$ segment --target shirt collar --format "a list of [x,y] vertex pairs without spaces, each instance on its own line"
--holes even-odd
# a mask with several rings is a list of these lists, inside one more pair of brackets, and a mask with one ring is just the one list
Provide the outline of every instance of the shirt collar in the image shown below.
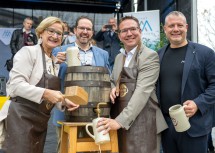
[[[90,46],[88,50],[85,51],[92,50],[93,45],[90,43]],[[75,41],[75,46],[84,51],[81,47],[80,48],[76,42]]]
[[135,47],[127,53],[124,48],[121,48],[120,51],[123,55],[127,56],[128,54],[132,54],[133,55],[135,53],[137,46]]
[[22,31],[23,31],[23,34],[25,32],[27,34],[31,33],[31,31],[26,31],[26,29],[24,27]]

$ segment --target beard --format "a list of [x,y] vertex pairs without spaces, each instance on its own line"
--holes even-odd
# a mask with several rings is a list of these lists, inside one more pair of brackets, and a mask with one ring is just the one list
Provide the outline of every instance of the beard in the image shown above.
[[85,45],[89,43],[90,41],[90,39],[88,38],[77,37],[76,39],[80,42],[78,43]]

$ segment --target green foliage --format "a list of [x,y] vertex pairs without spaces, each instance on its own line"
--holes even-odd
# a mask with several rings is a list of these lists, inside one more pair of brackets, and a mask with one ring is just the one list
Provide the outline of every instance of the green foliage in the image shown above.
[[155,48],[157,44],[156,42],[160,42],[158,41],[154,41],[153,43],[150,39],[146,38],[143,38],[142,41],[144,45],[153,50],[155,50]]
[[124,45],[120,40],[120,47],[124,49]]
[[162,23],[161,22],[160,29],[160,41],[156,43],[158,44],[155,45],[155,51],[157,51],[161,48],[167,44],[168,44],[168,39],[166,37],[163,27],[164,27]]

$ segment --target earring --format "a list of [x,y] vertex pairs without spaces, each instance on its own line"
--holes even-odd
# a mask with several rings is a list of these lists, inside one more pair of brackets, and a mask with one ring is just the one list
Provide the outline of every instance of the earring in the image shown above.
[[41,36],[38,40],[38,43],[39,45],[42,44],[42,40]]

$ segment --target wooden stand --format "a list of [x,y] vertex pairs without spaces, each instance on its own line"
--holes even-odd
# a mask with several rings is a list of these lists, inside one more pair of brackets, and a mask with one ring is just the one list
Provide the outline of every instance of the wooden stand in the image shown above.
[[[79,122],[62,122],[61,139],[60,153],[69,153],[84,152],[95,151],[99,151],[99,146],[95,144],[94,140],[90,138],[78,138],[78,127],[82,126],[86,126],[87,122],[83,123],[84,122],[77,123]],[[110,136],[110,142],[100,145],[101,151],[111,151],[111,153],[118,153],[118,146],[117,131],[111,131],[109,132]]]

